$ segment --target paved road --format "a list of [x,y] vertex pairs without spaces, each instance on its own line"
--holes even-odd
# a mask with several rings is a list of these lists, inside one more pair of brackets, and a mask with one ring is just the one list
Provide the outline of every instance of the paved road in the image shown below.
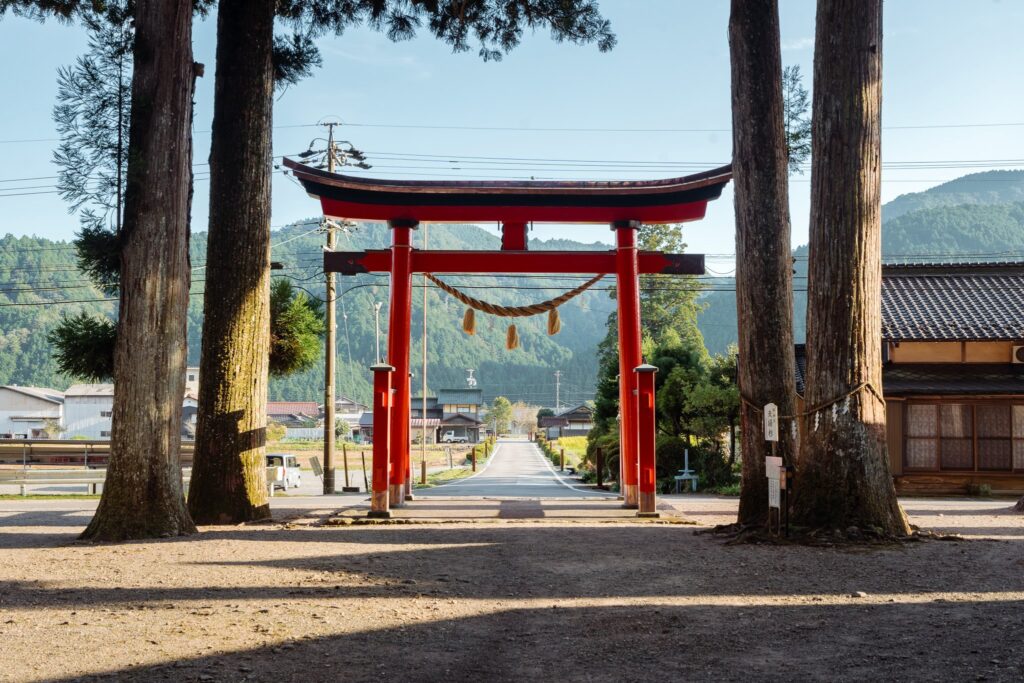
[[477,497],[510,498],[589,498],[601,499],[614,497],[614,494],[604,494],[571,488],[569,484],[562,482],[535,445],[524,441],[504,440],[499,442],[497,449],[485,469],[471,477],[428,489],[416,490],[416,497]]

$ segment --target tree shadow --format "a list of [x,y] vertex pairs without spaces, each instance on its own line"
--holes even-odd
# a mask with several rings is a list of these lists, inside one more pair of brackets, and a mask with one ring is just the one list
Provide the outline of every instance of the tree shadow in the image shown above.
[[[907,547],[852,552],[818,548],[763,546],[726,546],[706,536],[696,537],[677,527],[621,526],[562,527],[505,525],[488,527],[377,527],[267,531],[263,530],[214,532],[222,539],[247,540],[261,557],[239,557],[239,549],[223,559],[196,561],[173,559],[174,571],[206,578],[189,586],[77,586],[63,578],[59,587],[14,581],[0,584],[4,608],[43,609],[49,606],[107,606],[204,600],[260,600],[310,597],[404,599],[416,596],[487,600],[601,598],[638,598],[655,600],[666,597],[751,596],[756,599],[783,596],[847,595],[862,590],[872,595],[964,593],[983,594],[1024,592],[1024,570],[994,586],[990,578],[992,567],[1021,561],[1020,542],[979,541],[922,543]],[[266,539],[303,543],[315,540],[317,554],[302,553],[306,546],[265,546]],[[245,577],[244,585],[231,585],[239,576]],[[936,571],[936,567],[953,567],[957,571]]]
[[[966,606],[954,603],[846,605],[777,605],[685,606],[652,604],[631,606],[553,606],[503,609],[481,614],[432,618],[426,613],[399,624],[307,638],[297,634],[289,641],[145,666],[115,669],[100,674],[53,679],[64,681],[242,680],[291,681],[538,681],[707,680],[730,681],[807,680],[851,681],[874,680],[1021,680],[1024,665],[1008,653],[1024,623],[1024,602],[999,603],[979,601]],[[978,623],[999,623],[999,629],[976,628]]]

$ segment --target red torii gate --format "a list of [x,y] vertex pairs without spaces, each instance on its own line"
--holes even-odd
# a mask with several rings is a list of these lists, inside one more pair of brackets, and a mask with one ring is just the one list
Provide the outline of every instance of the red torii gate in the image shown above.
[[[388,364],[374,365],[374,435],[371,516],[384,517],[411,498],[410,445],[410,358],[412,279],[413,273],[567,273],[616,274],[620,371],[620,479],[624,506],[643,516],[656,516],[654,367],[642,363],[639,284],[639,274],[704,274],[704,255],[638,252],[635,235],[641,223],[675,223],[703,219],[708,201],[718,198],[731,177],[730,165],[686,177],[652,181],[571,182],[554,181],[406,181],[362,178],[330,173],[287,159],[283,161],[311,196],[319,198],[325,217],[386,221],[392,231],[392,248],[362,252],[324,252],[324,270],[349,275],[367,272],[390,274]],[[606,252],[529,252],[526,239],[529,222],[608,223],[616,235],[616,248]],[[411,248],[411,232],[421,222],[501,222],[502,250],[459,252]]]

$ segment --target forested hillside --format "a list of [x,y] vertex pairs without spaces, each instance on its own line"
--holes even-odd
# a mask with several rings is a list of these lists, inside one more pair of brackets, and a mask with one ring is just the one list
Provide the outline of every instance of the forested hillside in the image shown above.
[[[428,290],[428,378],[431,391],[443,386],[463,386],[467,368],[473,368],[487,399],[499,394],[540,403],[554,403],[554,371],[562,370],[562,402],[591,399],[597,371],[596,346],[604,335],[606,318],[614,305],[603,283],[561,308],[563,328],[559,335],[548,337],[544,317],[517,320],[521,346],[512,352],[505,349],[506,322],[478,314],[477,334],[471,337],[461,332],[462,306],[431,286]],[[0,328],[0,384],[42,385],[63,389],[75,380],[58,374],[45,334],[63,314],[84,310],[112,315],[117,304],[91,285],[76,269],[73,247],[67,243],[35,238],[6,236],[0,240]],[[369,393],[368,366],[374,362],[374,301],[385,302],[381,314],[382,354],[386,351],[387,311],[387,276],[364,275],[339,278],[338,329],[338,392],[366,400]],[[285,267],[274,275],[291,279],[295,285],[322,299],[324,292],[321,270],[323,235],[316,232],[316,218],[274,232],[272,258]],[[580,277],[514,278],[447,276],[443,279],[477,297],[505,304],[523,304],[548,299],[578,284]],[[205,232],[192,236],[193,284],[189,320],[189,363],[198,364],[203,299]],[[476,226],[434,226],[429,227],[429,247],[459,250],[497,249],[500,240]],[[323,370],[316,370],[271,382],[272,399],[317,400],[322,394]],[[389,234],[384,225],[364,225],[338,238],[340,251],[385,247]],[[420,385],[423,280],[416,278],[413,305],[413,344],[414,388]],[[608,246],[560,240],[530,242],[533,249],[604,249]],[[414,237],[418,246],[424,232],[420,229]]]
[[[882,251],[887,261],[971,259],[978,260],[1024,260],[1024,171],[992,171],[965,176],[920,193],[903,195],[883,206]],[[732,280],[718,282],[718,291],[707,291],[702,298],[705,308],[698,318],[708,349],[719,354],[737,340],[735,297]],[[808,246],[802,245],[794,250],[794,329],[796,340],[801,343],[805,338],[807,269]]]

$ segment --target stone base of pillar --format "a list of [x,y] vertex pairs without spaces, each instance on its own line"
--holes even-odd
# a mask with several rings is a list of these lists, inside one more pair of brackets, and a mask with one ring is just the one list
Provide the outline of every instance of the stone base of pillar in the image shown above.
[[389,496],[388,491],[373,491],[371,494],[371,506],[370,517],[386,515],[390,517],[388,501]]
[[405,502],[404,484],[393,484],[389,486],[389,497],[390,507],[400,507],[404,506]]
[[406,493],[404,497],[404,500],[408,502],[411,501],[415,501],[416,497],[412,494],[408,493]]
[[366,516],[371,519],[390,519],[392,516],[390,510],[375,510],[371,509]]
[[627,484],[623,486],[623,503],[622,507],[625,509],[638,509],[639,505],[639,494],[638,485],[635,484],[631,485]]
[[659,517],[659,514],[656,510],[656,494],[653,492],[646,493],[642,492],[639,494],[638,517],[653,518]]

